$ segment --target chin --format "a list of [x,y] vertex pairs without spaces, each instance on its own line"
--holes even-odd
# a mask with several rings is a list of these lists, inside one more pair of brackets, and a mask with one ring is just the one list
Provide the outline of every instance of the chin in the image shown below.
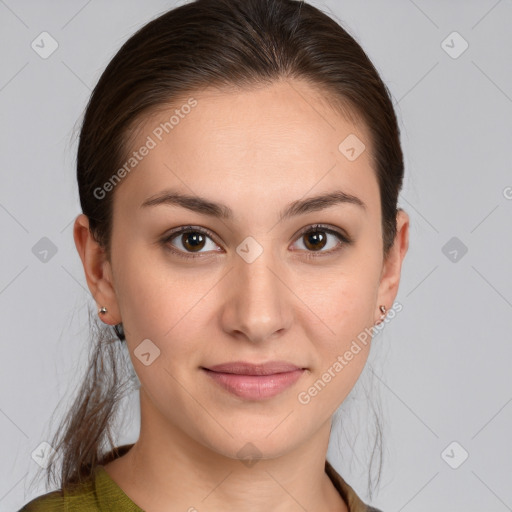
[[253,429],[244,430],[242,434],[237,434],[232,430],[233,438],[227,434],[220,439],[212,439],[204,440],[204,444],[212,451],[224,457],[244,462],[249,467],[259,460],[277,458],[292,450],[299,440],[295,442],[289,431],[283,430],[282,434],[275,431],[269,435],[272,430],[268,428],[262,429]]

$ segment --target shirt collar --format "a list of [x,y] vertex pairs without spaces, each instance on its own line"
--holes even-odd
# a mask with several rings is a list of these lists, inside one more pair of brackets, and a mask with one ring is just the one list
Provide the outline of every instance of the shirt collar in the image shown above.
[[325,466],[325,471],[344,500],[347,505],[350,512],[368,512],[368,507],[359,497],[351,486],[339,475],[330,463],[326,459]]

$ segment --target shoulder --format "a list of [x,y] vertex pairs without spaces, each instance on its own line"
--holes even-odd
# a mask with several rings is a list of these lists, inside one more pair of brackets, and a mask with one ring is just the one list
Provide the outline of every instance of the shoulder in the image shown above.
[[18,512],[34,512],[50,510],[61,511],[65,511],[64,505],[64,501],[63,497],[59,491],[53,491],[35,498],[23,506]]
[[73,512],[77,511],[84,512],[95,512],[100,511],[94,490],[91,485],[91,482],[84,482],[82,485],[71,492],[65,492],[63,493],[61,489],[49,492],[33,499],[22,507],[18,512],[43,512],[47,511],[58,512]]

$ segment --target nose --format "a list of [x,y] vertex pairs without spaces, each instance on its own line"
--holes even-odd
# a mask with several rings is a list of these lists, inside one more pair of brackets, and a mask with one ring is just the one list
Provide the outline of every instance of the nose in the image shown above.
[[250,262],[242,257],[235,259],[234,267],[227,277],[226,290],[226,298],[223,304],[222,319],[224,330],[234,336],[246,339],[255,343],[260,343],[266,340],[281,335],[288,330],[293,320],[292,302],[293,294],[285,283],[284,274],[277,261],[272,255],[270,250],[264,250],[256,259]]

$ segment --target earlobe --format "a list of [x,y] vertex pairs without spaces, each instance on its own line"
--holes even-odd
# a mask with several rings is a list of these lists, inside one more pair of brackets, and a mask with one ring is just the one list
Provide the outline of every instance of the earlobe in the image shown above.
[[101,315],[101,320],[110,325],[114,325],[120,322],[120,318],[113,282],[110,263],[107,259],[105,251],[95,239],[90,231],[88,217],[81,213],[75,220],[73,234],[76,247],[83,265],[85,275],[88,287],[93,296],[98,308],[106,307],[108,312]]

